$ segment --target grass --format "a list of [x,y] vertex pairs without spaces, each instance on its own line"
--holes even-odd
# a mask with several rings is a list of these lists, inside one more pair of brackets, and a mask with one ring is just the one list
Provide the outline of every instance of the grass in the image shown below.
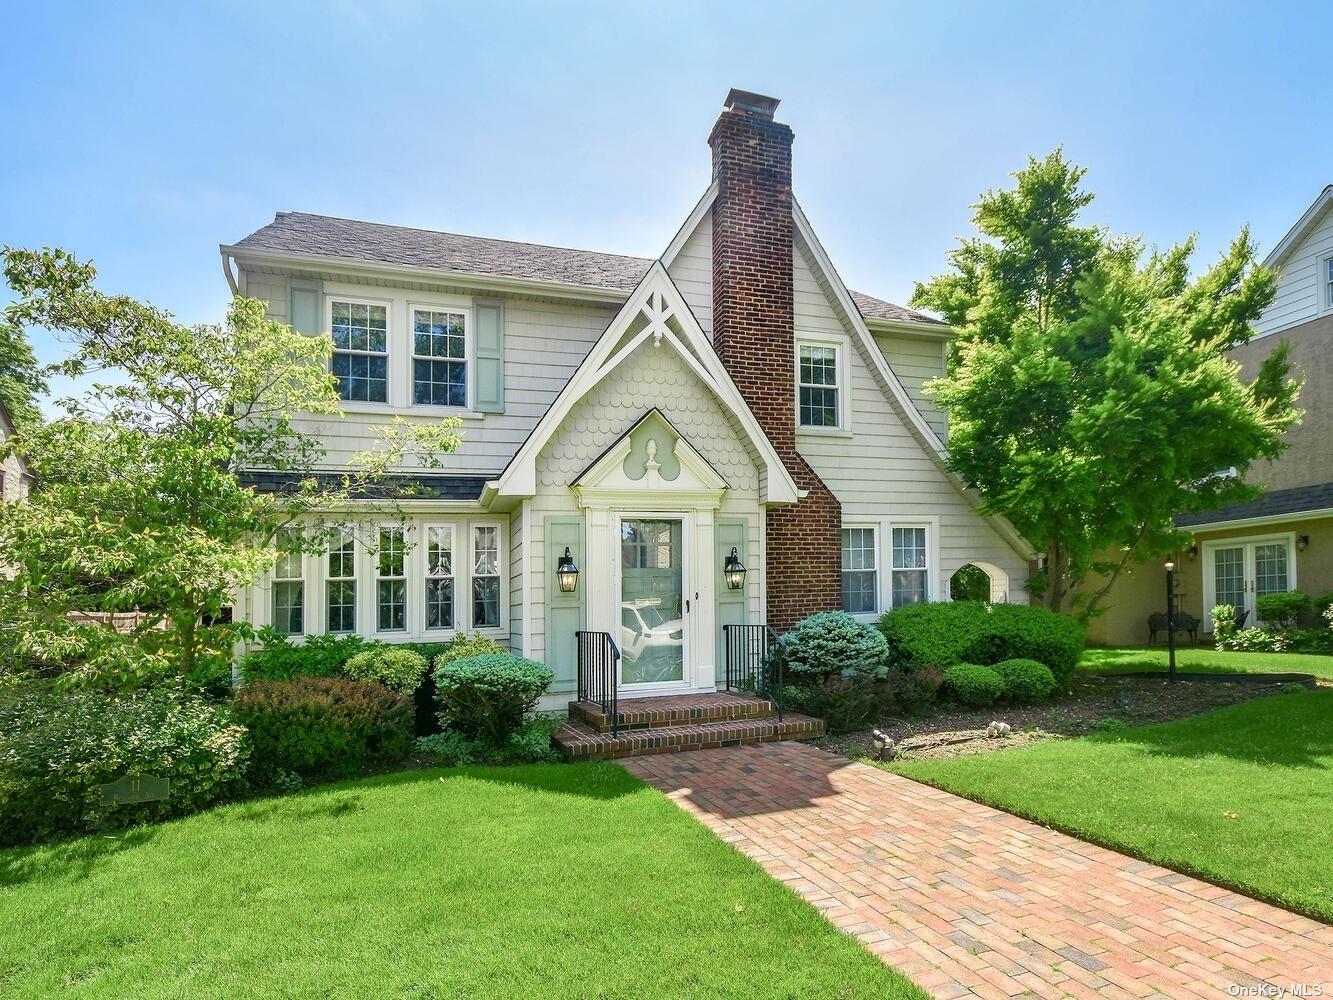
[[1185,871],[1327,921],[1333,921],[1333,731],[1333,691],[1321,690],[1261,698],[1184,720],[974,756],[891,765],[899,773],[1171,868]]
[[[1186,646],[1177,648],[1177,668],[1182,671],[1216,673],[1250,672],[1255,673],[1307,673],[1333,681],[1333,656],[1302,654],[1248,652],[1225,652],[1202,646],[1196,647]],[[1164,645],[1148,648],[1130,647],[1089,648],[1084,653],[1077,669],[1097,673],[1122,673],[1142,671],[1163,671],[1167,670],[1168,652]]]
[[0,996],[45,997],[482,997],[925,997],[914,986],[826,922],[814,909],[657,793],[611,763],[407,772],[216,809],[184,820],[50,846],[0,852]]

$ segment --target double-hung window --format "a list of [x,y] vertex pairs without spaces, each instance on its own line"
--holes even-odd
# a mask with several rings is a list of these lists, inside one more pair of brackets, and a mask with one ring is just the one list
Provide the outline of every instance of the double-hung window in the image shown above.
[[464,407],[468,404],[466,346],[466,317],[464,313],[442,310],[413,308],[413,403]]
[[351,527],[333,527],[329,533],[325,589],[326,593],[327,632],[345,634],[356,633],[356,613],[357,595],[355,533]]
[[841,554],[843,610],[853,615],[872,614],[878,611],[878,567],[876,529],[872,526],[859,527],[844,527],[841,531]]
[[1333,311],[1333,255],[1323,260],[1322,276],[1325,292],[1325,308]]
[[426,550],[425,586],[426,629],[453,629],[455,625],[455,591],[453,549],[454,528],[450,525],[437,525],[427,527]]
[[500,626],[500,528],[493,525],[477,525],[472,528],[472,628],[495,627]]
[[928,574],[927,531],[926,527],[894,527],[892,531],[891,598],[893,607],[922,603],[928,600],[929,588]]
[[388,402],[388,308],[382,304],[335,300],[331,302],[331,329],[334,348],[331,369],[337,380],[340,397],[345,401]]
[[404,631],[407,627],[406,601],[407,597],[405,532],[402,526],[382,526],[378,532],[377,573],[377,627],[379,631]]
[[840,399],[841,385],[839,347],[830,344],[798,343],[798,410],[799,426],[806,428],[841,428],[843,415]]
[[279,552],[272,575],[272,626],[278,633],[286,635],[299,635],[304,633],[304,558],[299,548],[299,539],[294,531],[284,531],[278,535],[276,542]]

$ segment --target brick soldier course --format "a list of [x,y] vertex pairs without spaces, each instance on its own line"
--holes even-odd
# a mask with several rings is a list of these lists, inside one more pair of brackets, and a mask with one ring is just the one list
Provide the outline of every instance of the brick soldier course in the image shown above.
[[827,918],[937,997],[1162,998],[1279,995],[1271,988],[1322,987],[1322,996],[1333,996],[1333,927],[1198,880],[1067,836],[1025,820],[887,772],[794,742],[623,761],[629,771],[655,786],[824,912]]

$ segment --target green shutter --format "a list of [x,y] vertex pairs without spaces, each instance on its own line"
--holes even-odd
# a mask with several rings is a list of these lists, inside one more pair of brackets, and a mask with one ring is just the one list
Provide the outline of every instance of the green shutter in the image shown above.
[[318,334],[324,332],[322,309],[322,282],[300,279],[290,279],[288,283],[288,323],[294,330],[306,334]]
[[[584,595],[586,588],[586,572],[584,546],[584,519],[580,516],[547,516],[544,522],[544,566],[546,615],[545,620],[545,663],[554,671],[555,679],[551,692],[575,692],[578,668],[575,632],[584,628]],[[555,567],[567,546],[580,572],[580,578],[575,592],[571,594],[560,592]]]
[[[746,550],[747,523],[744,519],[719,519],[715,525],[716,555],[713,569],[716,598],[716,668],[719,685],[724,675],[725,663],[725,648],[723,626],[730,624],[745,624],[748,620],[746,599],[754,570]],[[723,573],[725,562],[733,546],[737,548],[739,558],[747,567],[746,585],[740,590],[734,591],[727,589]]]
[[475,301],[475,409],[487,413],[504,413],[504,326],[503,303],[497,300],[480,300]]

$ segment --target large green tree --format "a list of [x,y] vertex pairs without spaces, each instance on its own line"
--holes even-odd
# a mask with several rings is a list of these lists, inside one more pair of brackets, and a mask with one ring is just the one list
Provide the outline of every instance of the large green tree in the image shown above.
[[16,429],[20,433],[27,433],[42,421],[37,399],[47,390],[47,380],[23,328],[6,314],[0,312],[0,398],[11,415]]
[[[273,564],[279,532],[285,546],[319,547],[327,519],[344,516],[352,496],[404,464],[434,466],[460,443],[456,420],[411,427],[400,421],[386,428],[377,447],[359,456],[342,477],[314,475],[327,461],[323,442],[301,415],[335,418],[341,409],[329,369],[330,338],[305,336],[267,318],[262,300],[233,299],[224,324],[185,326],[151,305],[96,290],[94,268],[63,251],[10,250],[3,252],[4,275],[18,299],[6,309],[6,323],[56,330],[70,340],[73,353],[58,369],[64,374],[106,378],[77,399],[62,401],[67,415],[31,429],[12,442],[36,474],[36,486],[27,502],[0,506],[0,551],[9,572],[0,576],[0,665],[11,671],[56,671],[64,680],[125,685],[224,663],[244,625],[216,621],[232,594]],[[246,487],[240,473],[248,469],[279,470],[297,485],[288,493],[260,493]],[[108,626],[108,614],[137,612],[138,624],[127,633]]]
[[[963,239],[950,256],[951,271],[915,288],[912,303],[941,313],[956,329],[949,374],[928,387],[950,416],[949,449],[952,467],[984,500],[985,509],[1005,517],[1043,553],[1043,570],[1032,583],[1052,611],[1094,615],[1118,573],[1131,561],[1165,553],[1180,542],[1172,516],[1256,497],[1261,491],[1243,480],[1253,462],[1280,454],[1282,432],[1298,418],[1286,344],[1275,347],[1249,381],[1227,353],[1255,336],[1251,324],[1275,295],[1275,274],[1257,263],[1249,233],[1243,230],[1217,262],[1195,277],[1191,272],[1194,238],[1162,252],[1081,222],[1093,196],[1081,185],[1085,173],[1058,150],[1018,171],[1013,189],[985,192],[974,209],[975,236]],[[1234,467],[1240,476],[1217,474]]]

